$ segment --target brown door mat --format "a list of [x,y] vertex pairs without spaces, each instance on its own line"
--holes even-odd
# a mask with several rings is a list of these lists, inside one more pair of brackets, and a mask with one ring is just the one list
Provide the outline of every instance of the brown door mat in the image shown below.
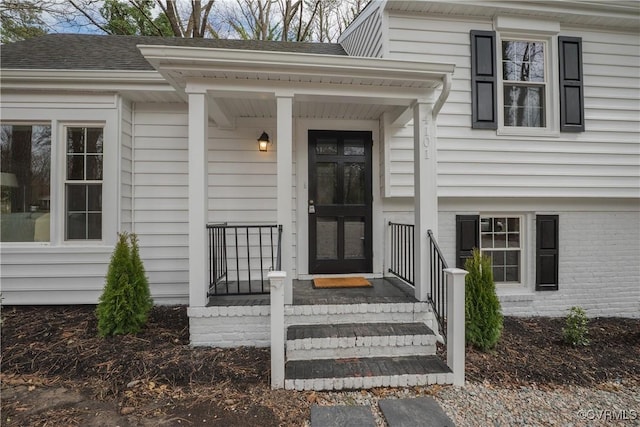
[[314,288],[341,288],[364,287],[372,287],[372,284],[368,280],[363,277],[336,277],[334,278],[317,278],[313,279],[314,284]]

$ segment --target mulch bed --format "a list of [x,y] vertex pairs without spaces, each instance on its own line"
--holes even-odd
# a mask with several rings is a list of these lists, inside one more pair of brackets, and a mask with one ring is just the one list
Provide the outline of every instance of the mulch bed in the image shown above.
[[[237,425],[249,419],[262,425],[302,424],[309,416],[309,405],[316,394],[269,390],[269,350],[252,348],[189,348],[188,320],[185,306],[153,308],[146,329],[136,336],[122,336],[104,339],[98,337],[94,306],[31,306],[27,307],[2,307],[2,351],[0,363],[3,386],[20,384],[27,377],[30,384],[61,385],[91,395],[92,399],[114,402],[123,414],[130,408],[138,408],[136,413],[141,417],[168,415],[188,420],[195,416],[218,420],[218,425]],[[543,318],[512,318],[506,317],[502,339],[491,354],[467,349],[467,379],[510,387],[536,383],[542,385],[575,385],[590,386],[606,382],[640,383],[640,319],[591,319],[589,326],[591,344],[586,347],[574,348],[563,343],[561,337],[563,319]],[[2,401],[3,414],[11,414],[17,426],[22,422],[40,425],[32,418],[20,418],[19,408]],[[52,425],[45,417],[42,425]]]

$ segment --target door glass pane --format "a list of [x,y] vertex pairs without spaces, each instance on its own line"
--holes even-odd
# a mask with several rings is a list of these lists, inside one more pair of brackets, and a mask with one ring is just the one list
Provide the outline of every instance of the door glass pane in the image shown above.
[[364,163],[352,163],[344,165],[344,182],[343,186],[344,196],[344,204],[365,204],[365,167]]
[[338,259],[338,223],[336,218],[318,217],[316,225],[316,259]]
[[338,145],[336,139],[318,139],[316,142],[316,154],[325,155],[334,155],[338,153]]
[[365,256],[364,248],[365,240],[365,224],[363,219],[346,219],[344,223],[344,259],[353,258],[364,258]]
[[364,143],[359,140],[344,140],[344,156],[363,156],[365,153]]
[[316,204],[338,204],[338,191],[337,168],[337,163],[316,163],[317,189]]

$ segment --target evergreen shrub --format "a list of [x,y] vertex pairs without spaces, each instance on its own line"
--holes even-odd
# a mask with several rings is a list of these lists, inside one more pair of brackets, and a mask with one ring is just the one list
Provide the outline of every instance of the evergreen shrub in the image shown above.
[[501,335],[503,327],[503,318],[500,303],[496,294],[490,257],[482,254],[478,249],[474,249],[472,257],[466,260],[465,269],[469,272],[465,279],[465,332],[466,344],[474,346],[483,351],[493,349],[497,343]]
[[574,346],[585,346],[589,344],[588,333],[588,319],[584,310],[580,307],[575,306],[570,309],[565,321],[565,326],[562,330],[564,342]]
[[140,258],[137,238],[134,234],[118,233],[118,240],[113,252],[105,281],[105,286],[99,301],[96,312],[98,320],[98,332],[101,337],[126,334],[134,334],[140,331],[146,322],[149,312],[153,305],[143,264]]

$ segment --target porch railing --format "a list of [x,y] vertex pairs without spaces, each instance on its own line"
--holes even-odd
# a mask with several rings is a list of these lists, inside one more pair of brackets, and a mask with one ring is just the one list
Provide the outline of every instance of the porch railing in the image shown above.
[[209,248],[209,287],[208,296],[264,294],[269,293],[269,284],[266,273],[270,270],[279,270],[281,265],[281,245],[282,225],[230,225],[226,223],[207,224]]
[[[414,239],[414,225],[389,222],[391,238],[391,256],[389,272],[401,279],[410,285],[415,287],[414,278],[415,278],[414,259],[415,244]],[[444,269],[448,268],[447,264],[434,236],[432,230],[428,230],[430,271],[429,272],[429,292],[428,301],[432,307],[442,337],[446,342],[446,314],[447,306]]]
[[430,265],[430,284],[429,301],[431,304],[440,330],[443,338],[446,344],[446,314],[447,306],[445,273],[444,271],[448,266],[433,234],[432,230],[428,230]]
[[391,251],[391,259],[388,271],[414,287],[414,225],[410,224],[402,224],[389,222],[391,238],[390,237]]

